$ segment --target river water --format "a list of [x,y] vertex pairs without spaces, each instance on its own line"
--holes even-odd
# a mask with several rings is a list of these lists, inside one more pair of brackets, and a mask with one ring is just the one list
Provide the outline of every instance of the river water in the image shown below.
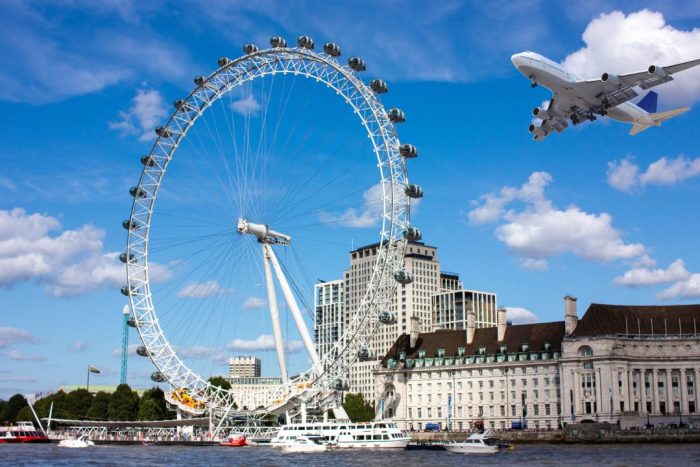
[[700,444],[553,445],[519,445],[512,451],[495,455],[473,455],[455,454],[444,451],[334,451],[317,454],[283,454],[271,447],[228,448],[215,446],[205,447],[170,446],[96,446],[84,449],[58,448],[55,444],[45,445],[0,445],[0,465],[26,466],[45,465],[71,465],[156,466],[170,465],[211,466],[235,465],[264,467],[269,466],[377,466],[419,466],[428,467],[485,465],[556,466],[560,465],[608,467],[617,466],[678,466],[700,465]]

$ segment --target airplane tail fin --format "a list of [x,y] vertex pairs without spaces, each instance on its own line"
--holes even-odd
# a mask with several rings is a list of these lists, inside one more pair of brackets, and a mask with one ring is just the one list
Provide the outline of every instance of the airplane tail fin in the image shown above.
[[649,114],[650,119],[655,123],[651,124],[639,123],[634,123],[629,133],[631,135],[635,135],[653,126],[660,126],[662,122],[674,117],[682,114],[690,110],[690,107],[684,107],[676,109],[663,112],[653,113]]

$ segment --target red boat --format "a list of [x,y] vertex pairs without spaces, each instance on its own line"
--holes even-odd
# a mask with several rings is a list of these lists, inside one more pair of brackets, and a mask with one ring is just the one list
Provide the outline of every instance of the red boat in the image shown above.
[[248,445],[246,435],[234,435],[236,436],[231,436],[225,441],[219,443],[220,446],[235,447],[242,447]]
[[36,430],[31,422],[18,422],[18,425],[12,426],[0,426],[0,444],[15,443],[47,443],[51,442],[49,438],[41,432]]

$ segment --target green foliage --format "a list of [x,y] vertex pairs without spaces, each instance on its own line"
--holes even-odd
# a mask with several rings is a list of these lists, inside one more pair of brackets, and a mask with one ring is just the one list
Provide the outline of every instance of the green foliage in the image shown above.
[[4,420],[4,412],[7,405],[7,401],[1,400],[0,401],[0,421]]
[[375,416],[373,405],[365,401],[362,394],[347,393],[344,398],[343,407],[348,415],[352,422],[362,422],[371,421]]
[[[158,387],[153,387],[153,388],[146,390],[143,394],[141,398],[138,415],[140,420],[157,420],[166,419],[168,414],[165,398],[163,390]],[[141,418],[143,417],[149,417],[151,418]]]
[[108,408],[108,419],[112,421],[118,421],[135,420],[137,417],[139,409],[139,397],[137,393],[131,390],[129,386],[125,384],[120,384],[111,396]]
[[224,377],[220,376],[214,376],[209,378],[209,383],[213,385],[221,388],[225,390],[229,390],[231,389],[231,385]]
[[36,427],[36,423],[33,415],[32,414],[28,405],[26,405],[20,409],[16,416],[16,421],[27,421],[32,422]]
[[85,419],[93,401],[93,395],[85,389],[77,389],[66,394],[64,410],[71,415],[70,419]]
[[88,419],[93,420],[107,420],[108,416],[109,404],[111,399],[110,395],[100,390],[94,397],[91,405],[86,415]]
[[26,399],[20,394],[15,394],[8,400],[4,408],[2,417],[2,422],[15,423],[18,419],[18,415],[21,410],[26,407],[28,408]]

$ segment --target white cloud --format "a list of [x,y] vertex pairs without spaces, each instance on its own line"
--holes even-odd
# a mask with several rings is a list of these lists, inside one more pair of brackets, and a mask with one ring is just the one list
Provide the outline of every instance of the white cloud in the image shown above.
[[182,288],[177,294],[179,297],[188,298],[201,298],[213,296],[233,293],[234,289],[222,287],[215,279],[201,283],[191,283]]
[[26,355],[18,350],[10,350],[4,354],[4,357],[11,360],[20,361],[32,361],[36,362],[43,361],[47,358],[39,355]]
[[614,284],[630,287],[641,287],[679,281],[689,278],[691,274],[686,269],[683,260],[677,259],[665,269],[652,269],[648,267],[636,267],[627,271],[621,276],[614,278]]
[[633,163],[630,158],[608,162],[608,182],[612,187],[621,191],[630,192],[634,189],[650,185],[672,185],[700,175],[700,157],[691,160],[681,155],[673,159],[669,159],[664,156],[649,165],[645,171],[641,174],[639,166]]
[[246,298],[243,304],[243,309],[249,310],[258,309],[262,309],[266,306],[266,301],[260,297],[250,296]]
[[132,105],[128,110],[119,112],[119,119],[115,122],[108,122],[109,128],[117,131],[124,135],[139,135],[139,141],[148,141],[155,137],[154,130],[168,113],[162,97],[158,91],[153,89],[139,89],[136,93],[132,100]]
[[90,345],[88,341],[78,340],[69,348],[69,352],[75,353],[82,352],[89,349]]
[[185,347],[176,347],[175,350],[176,353],[179,357],[189,359],[194,359],[211,358],[216,356],[221,353],[220,349],[198,345],[197,346]]
[[607,262],[618,259],[627,259],[639,257],[645,254],[645,247],[638,243],[630,244],[623,242],[621,232],[612,226],[612,218],[608,213],[594,214],[585,212],[573,205],[565,209],[559,209],[545,196],[544,189],[552,180],[551,176],[544,172],[534,172],[520,188],[504,187],[496,194],[492,193],[481,197],[481,202],[475,202],[476,207],[467,214],[471,222],[476,224],[501,223],[495,230],[496,237],[521,258],[523,267],[536,270],[546,270],[548,257],[569,253],[590,261]]
[[609,185],[618,190],[628,192],[638,183],[639,171],[639,167],[628,158],[625,159],[608,162],[607,179]]
[[[666,66],[697,59],[700,55],[700,27],[689,30],[679,30],[666,23],[663,14],[645,9],[628,15],[618,11],[602,14],[589,23],[583,34],[584,47],[566,57],[562,64],[583,79],[597,79],[605,72],[616,74],[625,74],[646,70],[651,64]],[[700,97],[700,69],[690,69],[677,74],[675,80],[661,87],[660,98],[671,105],[687,105]]]
[[29,377],[24,377],[21,376],[17,377],[0,377],[0,383],[33,383],[37,382],[36,379]]
[[[137,355],[136,352],[137,348],[142,344],[129,344],[127,348],[127,354],[130,355]],[[121,356],[121,352],[122,352],[121,348],[116,348],[111,352],[111,356],[113,357],[120,358]]]
[[658,293],[656,297],[661,300],[667,300],[676,298],[689,299],[695,299],[700,298],[700,274],[694,273],[685,279],[676,283],[670,287]]
[[[259,336],[253,340],[235,339],[226,346],[229,351],[269,351],[275,349],[275,343],[273,335],[264,334]],[[286,351],[291,353],[300,351],[304,348],[303,343],[297,340],[285,342]]]
[[4,348],[11,345],[18,343],[37,343],[38,341],[34,336],[23,330],[15,328],[9,327],[0,327],[0,348]]
[[233,110],[243,115],[247,116],[252,115],[256,115],[261,109],[261,105],[252,94],[235,101],[230,104]]
[[[372,186],[363,193],[362,200],[362,206],[359,208],[350,208],[339,214],[332,214],[324,212],[320,212],[318,216],[321,221],[327,223],[333,223],[344,226],[354,228],[366,228],[375,226],[380,219],[383,213],[383,195],[382,184],[379,183]],[[416,209],[419,203],[419,199],[411,200],[411,209]],[[398,193],[399,190],[397,186],[397,196],[406,196],[402,193]]]
[[538,320],[537,316],[531,311],[527,309],[520,307],[506,307],[506,319],[514,324],[528,324],[537,322]]

